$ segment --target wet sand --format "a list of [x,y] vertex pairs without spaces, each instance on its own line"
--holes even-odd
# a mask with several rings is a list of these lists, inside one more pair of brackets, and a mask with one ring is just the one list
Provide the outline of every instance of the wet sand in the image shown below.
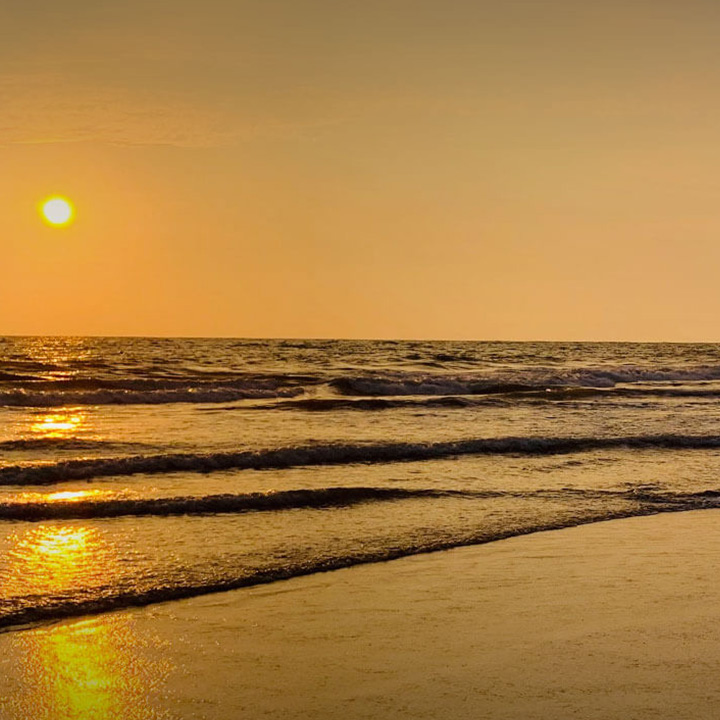
[[0,635],[0,717],[4,720],[137,719],[336,718],[571,719],[715,718],[720,697],[717,679],[720,669],[720,512],[710,510],[613,521],[319,575],[180,602],[103,615]]

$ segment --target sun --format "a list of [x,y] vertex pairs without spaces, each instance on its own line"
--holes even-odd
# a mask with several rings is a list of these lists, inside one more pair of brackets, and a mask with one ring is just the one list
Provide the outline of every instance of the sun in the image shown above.
[[74,221],[75,211],[73,204],[66,198],[59,196],[53,196],[43,200],[39,205],[39,211],[42,218],[48,225],[55,227],[64,227],[69,225]]

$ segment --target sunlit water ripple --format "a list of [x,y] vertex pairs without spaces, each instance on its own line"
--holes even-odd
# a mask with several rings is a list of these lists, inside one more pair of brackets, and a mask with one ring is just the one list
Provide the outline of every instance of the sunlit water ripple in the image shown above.
[[688,345],[164,339],[0,338],[0,627],[9,630],[21,625],[280,580],[295,576],[554,528],[626,516],[716,506],[720,495],[720,345]]

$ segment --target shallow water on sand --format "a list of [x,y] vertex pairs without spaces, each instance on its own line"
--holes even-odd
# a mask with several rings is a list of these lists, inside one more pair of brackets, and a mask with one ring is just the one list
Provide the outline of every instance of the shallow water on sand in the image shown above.
[[37,626],[23,632],[0,633],[0,716],[5,720],[151,720],[228,720],[264,717],[370,720],[374,718],[534,718],[538,720],[687,718],[714,719],[720,692],[716,687],[720,630],[715,619],[720,593],[715,571],[720,545],[718,510],[635,518],[513,538],[505,542],[415,557],[241,590]]

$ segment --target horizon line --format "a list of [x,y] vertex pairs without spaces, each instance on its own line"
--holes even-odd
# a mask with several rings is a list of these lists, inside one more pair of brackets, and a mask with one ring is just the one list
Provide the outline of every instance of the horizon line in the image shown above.
[[610,340],[584,339],[549,339],[545,338],[507,339],[434,338],[400,337],[362,337],[316,336],[311,337],[295,336],[246,336],[224,335],[192,335],[108,334],[15,334],[0,334],[0,338],[38,338],[69,339],[73,338],[104,339],[198,340],[274,341],[293,341],[316,342],[328,341],[349,342],[445,342],[472,343],[544,343],[567,344],[629,344],[716,345],[720,345],[720,340],[632,340],[614,339]]

